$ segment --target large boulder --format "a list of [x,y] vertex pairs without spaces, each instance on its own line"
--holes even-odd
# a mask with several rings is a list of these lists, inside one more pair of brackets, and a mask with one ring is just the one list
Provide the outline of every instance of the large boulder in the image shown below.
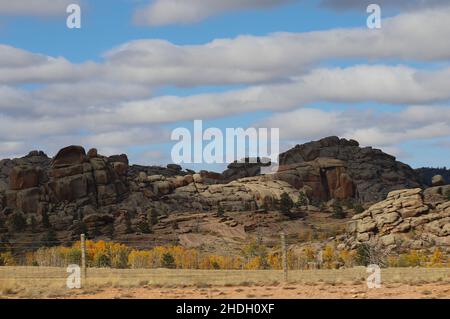
[[54,168],[74,165],[81,164],[85,162],[87,158],[86,153],[84,148],[80,146],[69,146],[60,150],[54,158],[52,164]]
[[442,175],[436,175],[432,177],[432,186],[441,186],[445,185],[445,181]]

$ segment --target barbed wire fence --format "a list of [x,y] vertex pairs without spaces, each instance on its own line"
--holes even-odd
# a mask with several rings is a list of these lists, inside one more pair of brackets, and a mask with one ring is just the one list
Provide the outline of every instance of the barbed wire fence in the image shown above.
[[[80,267],[80,271],[82,286],[86,287],[90,285],[104,286],[163,285],[195,285],[199,286],[218,285],[234,285],[254,283],[284,283],[316,281],[329,282],[338,281],[364,281],[367,276],[366,269],[362,268],[336,269],[323,269],[324,259],[322,251],[316,252],[312,259],[308,261],[299,261],[300,257],[293,257],[291,248],[299,243],[296,239],[288,238],[282,231],[278,240],[261,238],[257,244],[270,246],[277,255],[277,267],[264,270],[241,267],[218,268],[201,269],[199,265],[200,255],[196,255],[195,267],[178,269],[174,267],[135,267],[125,266],[114,268],[111,264],[105,263],[103,267],[93,266],[89,250],[92,241],[87,242],[85,236],[81,235],[79,240],[65,241],[66,248],[77,247],[77,255],[70,261],[50,257],[50,262],[39,264],[29,260],[19,252],[25,251],[35,253],[41,249],[51,249],[53,245],[59,245],[60,241],[16,241],[0,242],[0,252],[9,251],[13,257],[21,257],[16,265],[0,265],[0,284],[7,282],[23,283],[27,285],[54,285],[65,286],[69,274],[66,269],[69,264],[74,264]],[[450,268],[425,268],[421,269],[407,268],[383,270],[391,281],[399,280],[450,281]],[[138,240],[121,240],[114,243],[136,250],[144,250],[149,248],[148,244]],[[230,248],[225,250],[224,258],[231,260],[241,256]],[[222,237],[223,248],[230,244]]]

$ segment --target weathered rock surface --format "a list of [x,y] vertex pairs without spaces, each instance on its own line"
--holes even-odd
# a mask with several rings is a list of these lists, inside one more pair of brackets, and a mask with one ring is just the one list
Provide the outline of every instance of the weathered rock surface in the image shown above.
[[215,210],[219,206],[230,211],[244,211],[261,209],[265,206],[270,207],[274,205],[275,201],[280,199],[281,194],[285,192],[290,196],[293,201],[297,200],[300,194],[299,191],[286,182],[274,179],[274,176],[258,176],[254,177],[244,178],[225,184],[209,185],[198,182],[194,182],[186,186],[178,188],[171,194],[165,197],[164,200],[177,209],[210,210]]
[[[211,238],[192,233],[194,219],[185,216],[189,222],[171,218],[171,214],[206,215],[209,222],[201,227],[206,232],[215,232],[218,237],[223,234],[238,238],[265,225],[268,233],[281,230],[276,227],[278,220],[268,221],[269,216],[268,209],[274,208],[282,193],[286,192],[296,202],[302,192],[318,202],[335,202],[339,199],[357,198],[364,202],[372,202],[390,192],[387,200],[374,205],[354,220],[350,245],[376,237],[387,243],[396,243],[398,234],[403,235],[416,230],[425,236],[414,240],[416,247],[433,241],[445,244],[448,240],[449,227],[445,218],[447,208],[443,208],[450,190],[450,185],[436,186],[423,191],[419,189],[407,190],[401,189],[418,186],[412,170],[406,165],[395,161],[393,157],[371,148],[360,148],[357,142],[332,137],[297,147],[281,155],[282,164],[276,174],[259,176],[262,163],[231,163],[223,174],[207,171],[195,172],[183,169],[178,165],[170,164],[166,167],[130,165],[125,154],[103,157],[95,148],[86,152],[80,145],[63,148],[54,158],[50,158],[41,151],[33,151],[23,158],[0,160],[0,233],[8,232],[3,222],[15,214],[24,214],[29,232],[32,219],[37,223],[37,233],[48,231],[43,222],[45,217],[61,238],[69,240],[86,231],[93,236],[138,236],[142,224],[147,222],[153,209],[157,209],[160,215],[158,224],[154,228],[155,233],[167,240],[174,241],[180,240],[194,246]],[[211,216],[217,212],[219,205],[229,212],[250,212],[242,223]],[[317,209],[304,208],[313,214],[321,212]],[[156,236],[150,237],[156,242],[161,240]]]
[[385,200],[375,204],[362,213],[354,216],[349,227],[352,236],[348,242],[349,246],[354,247],[359,243],[366,242],[370,240],[379,240],[387,246],[392,245],[405,249],[412,249],[428,248],[438,246],[450,251],[450,201],[445,201],[429,203],[424,200],[424,193],[421,188],[415,189],[407,189],[390,192]]
[[420,187],[421,185],[414,171],[407,165],[397,161],[394,157],[385,153],[380,150],[369,147],[361,148],[357,142],[353,140],[340,139],[337,137],[329,137],[321,140],[299,145],[284,153],[280,154],[280,165],[287,165],[299,163],[310,162],[318,158],[328,158],[341,160],[345,163],[346,171],[353,182],[355,186],[355,196],[363,202],[376,202],[382,200],[390,191],[400,189]]
[[432,186],[442,186],[446,184],[443,176],[441,175],[436,175],[432,177]]
[[344,162],[335,159],[323,158],[318,158],[313,161],[281,166],[276,174],[275,173],[273,178],[285,181],[297,189],[301,189],[311,198],[326,201],[330,199],[342,199],[355,197],[355,186],[345,167]]

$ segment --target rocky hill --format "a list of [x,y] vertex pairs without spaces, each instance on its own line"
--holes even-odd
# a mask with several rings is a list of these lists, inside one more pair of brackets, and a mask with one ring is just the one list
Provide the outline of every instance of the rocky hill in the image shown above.
[[362,213],[354,216],[349,230],[351,235],[348,243],[352,249],[360,243],[371,241],[380,241],[385,247],[393,246],[398,249],[408,250],[441,247],[450,252],[450,199],[445,194],[450,191],[450,185],[426,189],[425,191],[419,188],[394,191],[389,193],[386,199],[372,206]]
[[[86,233],[92,238],[113,238],[117,240],[137,240],[150,246],[158,244],[177,243],[192,245],[215,243],[219,240],[240,241],[261,231],[267,236],[276,236],[281,229],[296,235],[304,227],[314,231],[316,225],[309,221],[323,213],[327,219],[338,201],[367,204],[382,200],[394,190],[420,187],[416,173],[407,165],[396,161],[394,157],[369,147],[361,148],[356,141],[331,137],[297,146],[280,156],[281,167],[275,174],[258,176],[261,163],[232,163],[224,173],[183,171],[179,165],[170,164],[165,167],[130,165],[126,155],[102,156],[93,148],[87,152],[80,146],[70,146],[61,150],[52,158],[39,151],[34,151],[22,158],[0,160],[0,241],[18,240],[43,241],[52,230],[59,243],[78,239],[80,233]],[[304,193],[307,197],[307,202],[296,208],[302,218],[297,222],[295,216],[284,216],[279,213],[280,200],[284,192],[296,203]],[[355,234],[358,240],[372,237],[369,230]],[[444,196],[441,190],[432,196]],[[349,208],[348,214],[353,216],[353,209]]]
[[280,155],[280,163],[283,165],[310,162],[319,158],[330,158],[340,160],[344,165],[349,178],[353,181],[355,188],[355,196],[363,202],[375,202],[384,199],[390,191],[399,189],[420,187],[421,183],[417,175],[411,167],[403,163],[396,161],[395,157],[387,154],[378,149],[367,147],[361,148],[358,142],[353,140],[340,139],[337,137],[328,137],[321,140],[299,145],[288,151]]

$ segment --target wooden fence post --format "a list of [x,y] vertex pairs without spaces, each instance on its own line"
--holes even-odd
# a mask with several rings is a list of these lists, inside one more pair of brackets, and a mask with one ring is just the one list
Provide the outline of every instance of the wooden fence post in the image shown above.
[[81,259],[82,277],[82,285],[84,286],[86,283],[87,274],[86,261],[86,249],[85,234],[81,234],[80,238],[81,240]]
[[288,274],[287,255],[287,250],[286,246],[285,233],[283,232],[279,235],[281,235],[281,242],[282,258],[282,262],[284,278],[284,282],[287,283],[288,279]]

